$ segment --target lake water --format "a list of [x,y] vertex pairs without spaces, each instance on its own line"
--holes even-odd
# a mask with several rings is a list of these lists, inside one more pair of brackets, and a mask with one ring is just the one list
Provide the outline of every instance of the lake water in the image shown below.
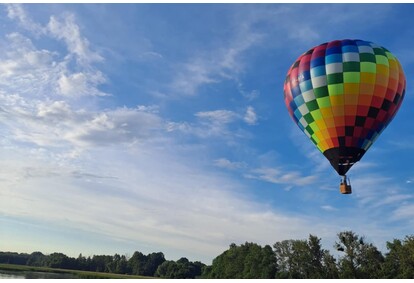
[[75,279],[80,278],[74,275],[66,273],[60,273],[42,272],[23,271],[19,272],[20,271],[14,271],[0,270],[0,279]]

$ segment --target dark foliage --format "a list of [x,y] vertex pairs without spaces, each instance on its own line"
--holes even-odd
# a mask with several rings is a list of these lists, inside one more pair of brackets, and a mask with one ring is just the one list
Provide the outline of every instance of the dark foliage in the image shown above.
[[155,275],[160,278],[179,279],[193,279],[199,277],[201,274],[202,270],[205,266],[205,264],[198,262],[191,262],[186,258],[182,258],[177,261],[166,261],[161,264],[158,268]]
[[86,258],[81,254],[76,258],[69,257],[62,253],[54,253],[46,255],[38,251],[32,253],[0,252],[0,263],[79,270],[148,276],[173,279],[196,278],[269,278],[328,279],[342,278],[347,279],[353,278],[366,279],[409,279],[414,278],[414,236],[407,236],[404,240],[396,239],[386,243],[388,252],[383,255],[372,243],[368,243],[365,239],[351,231],[338,232],[338,239],[334,246],[340,255],[336,258],[321,246],[321,239],[311,234],[307,240],[286,240],[274,243],[273,248],[268,245],[263,247],[257,244],[247,242],[241,245],[231,244],[229,248],[213,260],[212,265],[208,266],[198,261],[192,262],[184,257],[176,261],[166,260],[163,253],[159,252],[146,255],[137,251],[129,258],[124,255],[96,255]]
[[254,243],[246,243],[238,247],[236,244],[231,244],[229,249],[214,259],[211,268],[204,268],[203,278],[259,278],[263,279],[270,278],[275,278],[276,270],[276,265],[275,256],[270,246],[262,247]]

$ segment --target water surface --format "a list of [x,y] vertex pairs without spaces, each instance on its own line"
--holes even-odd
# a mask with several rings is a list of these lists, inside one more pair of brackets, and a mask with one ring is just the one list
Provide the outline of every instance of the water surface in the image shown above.
[[80,278],[75,275],[67,273],[61,273],[45,272],[23,271],[17,271],[1,270],[0,268],[0,279],[73,279]]

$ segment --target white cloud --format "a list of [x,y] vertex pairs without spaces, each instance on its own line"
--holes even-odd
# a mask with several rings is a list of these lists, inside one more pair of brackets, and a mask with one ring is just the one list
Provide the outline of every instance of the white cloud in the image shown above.
[[41,49],[37,49],[29,38],[17,33],[12,33],[7,35],[7,45],[0,49],[0,82],[3,90],[12,93],[16,93],[23,94],[29,97],[48,97],[53,98],[54,95],[62,95],[74,98],[86,95],[91,96],[105,96],[107,94],[97,89],[100,85],[106,82],[106,80],[102,73],[91,66],[76,68],[82,70],[79,72],[73,72],[69,66],[68,58],[59,59],[58,53],[50,50]]
[[243,83],[239,80],[237,80],[237,88],[241,95],[249,101],[251,101],[259,97],[261,91],[257,90],[246,91],[244,85],[243,87]]
[[244,52],[259,43],[262,39],[262,35],[254,31],[252,27],[257,19],[248,18],[244,18],[238,21],[238,24],[232,27],[230,44],[223,46],[222,42],[217,49],[200,51],[196,56],[192,56],[188,62],[178,67],[179,71],[171,84],[171,88],[177,93],[184,95],[196,95],[199,88],[204,85],[216,83],[225,80],[230,80],[239,81],[238,76],[244,69],[244,65],[242,57]]
[[313,28],[309,26],[302,25],[301,28],[291,27],[292,28],[288,34],[289,38],[293,40],[297,40],[305,42],[314,42],[319,40],[321,36],[320,35],[317,29]]
[[244,176],[248,178],[256,179],[276,184],[284,184],[298,186],[303,186],[311,184],[315,182],[317,178],[316,176],[302,176],[300,172],[294,171],[286,171],[280,168],[274,168],[265,167],[261,168],[255,169],[249,173]]
[[414,149],[414,145],[413,141],[414,137],[412,136],[408,136],[407,138],[401,137],[397,140],[390,140],[390,144],[398,149],[406,150],[410,150]]
[[6,4],[8,16],[11,19],[17,20],[22,27],[33,32],[38,35],[44,32],[44,30],[42,26],[35,22],[28,16],[26,12],[23,8],[21,4]]
[[239,169],[247,167],[247,164],[244,162],[233,162],[229,160],[224,158],[222,158],[214,160],[214,165],[218,167],[227,169],[232,170]]
[[41,50],[36,49],[31,40],[28,38],[18,33],[11,33],[6,36],[7,44],[1,49],[0,60],[0,82],[4,85],[12,85],[9,80],[13,80],[24,83],[29,82],[34,82],[43,78],[48,78],[49,70],[55,68],[54,53],[48,50],[43,49]]
[[67,48],[68,54],[61,54],[55,50],[38,49],[29,38],[18,33],[11,33],[7,35],[7,44],[0,48],[0,84],[6,87],[6,91],[17,93],[29,93],[33,95],[51,96],[58,94],[75,98],[85,95],[94,96],[103,96],[108,95],[97,88],[106,81],[105,76],[92,65],[104,59],[96,52],[92,51],[88,40],[82,36],[81,31],[72,14],[66,14],[60,17],[52,16],[46,26],[42,26],[31,19],[20,4],[7,5],[9,18],[16,20],[25,28],[39,37],[49,38],[53,41],[63,41]]
[[111,110],[93,111],[82,109],[76,110],[72,109],[68,103],[64,101],[28,101],[17,95],[12,96],[0,94],[0,101],[6,111],[3,115],[5,128],[9,131],[8,138],[44,146],[49,146],[58,147],[63,145],[70,146],[72,151],[77,147],[94,146],[117,143],[125,143],[130,144],[142,139],[148,139],[152,137],[156,137],[163,128],[163,122],[156,114],[144,111],[152,107],[140,106],[136,108],[116,108]]
[[58,19],[54,16],[51,17],[47,27],[48,32],[54,37],[65,42],[67,46],[68,50],[70,54],[76,55],[77,59],[80,64],[89,64],[96,61],[101,61],[104,59],[99,54],[90,50],[89,45],[89,41],[81,35],[79,27],[75,22],[75,17],[71,14],[67,14],[62,20]]
[[411,223],[414,217],[414,204],[404,204],[400,206],[393,212],[393,218],[399,220],[405,220],[407,219],[411,221]]
[[379,200],[376,204],[376,206],[383,206],[401,203],[403,203],[406,201],[410,201],[408,200],[413,199],[413,196],[408,194],[404,194],[395,192],[392,192],[391,194],[383,196],[381,200]]
[[[355,195],[359,198],[359,202],[363,205],[370,206],[377,206],[379,200],[384,200],[384,198],[395,191],[395,186],[392,186],[392,178],[378,174],[372,173],[370,174],[364,174],[363,176],[355,177],[352,181],[352,186],[354,190]],[[388,183],[389,187],[388,190],[383,191],[379,191],[378,188],[383,186]]]
[[330,205],[325,205],[321,206],[322,209],[329,212],[330,211],[338,211],[338,209]]
[[157,52],[151,51],[145,51],[147,52],[143,52],[138,56],[142,59],[148,60],[155,59],[162,59],[164,58],[163,55]]
[[79,124],[70,131],[67,132],[66,137],[75,144],[80,145],[88,145],[92,146],[109,144],[128,143],[132,143],[144,139],[150,139],[156,137],[160,129],[162,129],[162,121],[157,115],[150,113],[140,111],[136,109],[122,108],[118,108],[114,110],[97,113],[81,124]]
[[79,64],[88,64],[98,61],[102,61],[104,58],[97,53],[90,50],[89,46],[89,42],[86,38],[82,36],[79,26],[75,23],[75,18],[73,14],[66,14],[60,18],[53,16],[51,16],[48,24],[44,27],[31,19],[21,4],[8,4],[6,5],[9,18],[15,20],[24,28],[36,34],[37,36],[42,35],[49,35],[57,39],[64,41],[66,44],[70,55],[76,55]]
[[246,111],[244,118],[243,118],[246,123],[250,125],[254,125],[256,124],[258,119],[254,109],[252,106],[249,106]]
[[225,124],[233,122],[237,118],[237,114],[235,112],[227,110],[213,110],[215,111],[210,111],[198,112],[194,115],[197,117],[209,120],[213,123],[218,124]]
[[194,123],[183,123],[175,124],[175,129],[181,130],[185,133],[194,135],[201,138],[219,137],[223,139],[233,139],[237,134],[230,130],[229,126],[234,123],[239,119],[240,119],[240,115],[233,111],[227,110],[214,110],[212,111],[203,111],[195,113],[195,116],[199,119]]
[[69,105],[64,101],[54,101],[50,103],[44,102],[39,102],[37,106],[37,111],[38,109],[37,116],[39,117],[53,119],[54,117],[58,118],[55,120],[61,120],[62,118],[66,118],[71,115],[71,110]]
[[290,125],[289,136],[290,141],[295,145],[298,151],[302,154],[304,159],[309,160],[314,164],[313,168],[314,172],[320,173],[325,172],[331,170],[335,172],[330,163],[320,151],[316,147],[303,132],[299,129],[297,125],[295,125],[293,121],[289,121]]
[[218,82],[213,70],[214,66],[210,61],[198,59],[186,64],[182,67],[182,71],[178,72],[177,76],[172,83],[171,86],[178,94],[183,95],[195,95],[198,89],[201,85],[214,83]]
[[59,91],[64,95],[71,95],[82,94],[82,93],[86,88],[86,76],[82,73],[75,73],[68,77],[66,75],[62,74],[58,81]]
[[177,131],[187,133],[191,133],[193,130],[193,128],[189,123],[185,122],[172,122],[170,121],[166,123],[165,128],[167,132],[172,132]]
[[[113,239],[152,246],[147,252],[154,252],[154,247],[165,252],[168,258],[178,258],[184,255],[195,260],[207,262],[226,248],[229,243],[251,241],[267,244],[293,237],[303,237],[317,228],[312,219],[286,215],[270,210],[234,194],[243,184],[216,175],[204,170],[200,170],[192,158],[183,159],[183,155],[177,152],[178,148],[170,144],[161,150],[147,145],[139,150],[125,151],[118,146],[91,149],[89,152],[93,158],[82,157],[75,163],[61,162],[58,167],[46,152],[34,154],[26,154],[21,149],[17,152],[1,149],[2,155],[7,158],[0,161],[3,171],[13,182],[3,187],[1,194],[8,197],[0,197],[0,214],[24,219],[27,215],[41,225],[59,224],[67,229],[83,230],[87,233],[97,233],[109,236]],[[92,174],[87,171],[93,168]]]
[[73,97],[86,95],[99,96],[105,96],[109,95],[98,90],[97,91],[97,86],[106,81],[102,74],[98,71],[93,73],[74,73],[67,76],[65,74],[61,74],[61,75],[57,82],[58,86],[58,93],[67,96]]

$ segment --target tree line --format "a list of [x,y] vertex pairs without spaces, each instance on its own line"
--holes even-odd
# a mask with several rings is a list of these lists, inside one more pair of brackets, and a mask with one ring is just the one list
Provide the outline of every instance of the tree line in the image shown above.
[[321,239],[311,234],[307,240],[286,240],[274,243],[273,248],[268,245],[262,247],[254,243],[246,243],[239,246],[231,243],[230,248],[214,259],[211,266],[206,266],[203,273],[203,278],[241,278],[316,279],[414,279],[414,236],[406,236],[404,240],[395,239],[391,242],[386,242],[387,252],[383,254],[371,243],[367,242],[364,238],[351,231],[339,232],[334,247],[339,254],[336,258],[327,250],[322,248]]
[[130,257],[123,255],[97,255],[85,257],[81,254],[76,258],[69,257],[62,253],[53,253],[47,256],[40,252],[27,253],[0,252],[0,263],[5,263],[68,269],[148,276],[173,279],[192,278],[224,278],[301,279],[387,279],[414,278],[414,236],[406,236],[403,240],[397,239],[386,243],[387,252],[383,254],[377,247],[352,231],[345,231],[337,234],[337,240],[334,247],[338,255],[333,256],[330,251],[322,248],[321,239],[313,235],[309,235],[308,239],[300,240],[287,240],[276,242],[273,246],[267,245],[263,246],[247,242],[241,245],[231,244],[229,248],[214,259],[211,265],[206,265],[199,261],[193,262],[184,257],[176,261],[166,260],[162,252],[152,253],[146,255],[137,251]]
[[194,263],[183,257],[176,261],[166,260],[162,252],[156,252],[146,255],[137,251],[130,257],[123,255],[116,254],[112,256],[110,255],[95,255],[86,257],[81,254],[76,258],[68,256],[62,253],[54,253],[47,255],[37,251],[30,254],[25,253],[7,252],[0,252],[0,263],[56,268],[110,273],[134,275],[176,279],[193,278],[199,277],[205,264],[197,261]]

